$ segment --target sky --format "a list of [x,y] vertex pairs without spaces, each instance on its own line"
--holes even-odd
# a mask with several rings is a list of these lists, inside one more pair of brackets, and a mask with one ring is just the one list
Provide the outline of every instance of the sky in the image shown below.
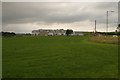
[[119,2],[119,0],[2,0],[2,2]]
[[118,2],[2,2],[2,29],[3,31],[7,31],[19,33],[30,33],[33,31],[31,30],[44,29],[72,29],[75,31],[90,31],[90,32],[94,30],[95,19],[97,22],[97,31],[103,32],[106,31],[106,12],[109,11],[115,11],[113,12],[109,12],[108,16],[109,26],[109,31],[115,31],[116,28],[118,23]]

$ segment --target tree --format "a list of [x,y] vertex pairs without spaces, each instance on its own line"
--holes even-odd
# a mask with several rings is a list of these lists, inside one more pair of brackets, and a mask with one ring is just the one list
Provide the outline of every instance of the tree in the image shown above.
[[119,35],[120,35],[120,24],[118,24],[118,26],[115,31],[116,34]]
[[117,31],[118,32],[120,32],[120,24],[118,24]]
[[73,33],[73,30],[67,29],[66,32],[67,37],[68,36]]

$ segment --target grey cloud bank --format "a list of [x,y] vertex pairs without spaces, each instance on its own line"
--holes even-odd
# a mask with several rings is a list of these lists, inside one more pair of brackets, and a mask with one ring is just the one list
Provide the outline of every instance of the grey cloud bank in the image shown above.
[[3,31],[7,31],[22,32],[30,32],[34,29],[46,28],[53,29],[59,28],[67,29],[67,28],[75,30],[84,31],[92,31],[94,26],[94,20],[97,19],[98,31],[103,31],[105,30],[106,12],[107,10],[111,10],[115,11],[114,13],[110,13],[109,16],[110,30],[108,31],[114,31],[117,26],[118,10],[118,3],[116,2],[98,2],[92,3],[94,2],[85,3],[87,2],[71,3],[53,3],[33,2],[3,2],[2,5],[2,15]]
[[3,0],[3,2],[118,2],[120,0]]

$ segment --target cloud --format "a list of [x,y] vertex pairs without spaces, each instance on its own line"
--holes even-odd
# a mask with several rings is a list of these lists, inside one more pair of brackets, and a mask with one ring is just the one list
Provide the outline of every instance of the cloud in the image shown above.
[[[120,15],[120,1],[118,4],[118,15]],[[118,22],[120,25],[120,16],[118,16]]]
[[3,0],[3,2],[118,2],[120,0]]
[[[3,2],[2,9],[2,13],[3,20],[2,18],[4,30],[8,30],[8,31],[13,29],[13,31],[22,31],[22,29],[25,33],[25,30],[24,29],[25,25],[31,24],[28,26],[30,27],[26,27],[26,31],[34,29],[33,26],[33,24],[37,26],[39,25],[40,26],[42,25],[42,29],[47,27],[43,26],[44,25],[46,25],[50,27],[55,28],[54,26],[56,26],[53,24],[64,25],[68,24],[70,25],[74,25],[79,24],[76,22],[79,22],[80,25],[84,23],[84,24],[83,29],[88,30],[90,30],[88,22],[86,22],[87,21],[91,22],[89,23],[94,23],[95,18],[96,19],[98,24],[104,24],[105,26],[106,20],[106,11],[109,10],[113,10],[116,12],[109,14],[109,22],[113,23],[114,21],[117,22],[118,13],[117,15],[118,9],[117,11],[118,6],[117,3],[114,2],[110,3],[112,2],[107,3],[109,2],[103,3],[105,2],[98,3],[100,2],[91,3],[93,2],[85,3],[87,2],[73,3],[52,3],[28,2]],[[76,27],[75,26],[71,26],[72,29],[76,29]],[[17,26],[18,26],[20,27],[13,27],[12,28],[13,24]],[[84,26],[87,26],[88,28],[89,29],[85,29]],[[62,27],[56,27],[59,28],[65,28],[65,25],[64,27],[60,26]],[[20,26],[20,24],[25,24],[23,28],[23,25]],[[112,24],[112,26],[115,26],[117,24]],[[93,27],[92,24],[91,26]],[[85,21],[86,23],[85,25]]]
[[0,31],[2,31],[2,2],[0,2]]

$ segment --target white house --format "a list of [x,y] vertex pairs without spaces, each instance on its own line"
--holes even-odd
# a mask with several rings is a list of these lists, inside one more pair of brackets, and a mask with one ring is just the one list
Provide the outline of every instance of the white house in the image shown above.
[[60,35],[65,35],[66,31],[67,30],[61,29],[54,29],[56,30],[48,29],[40,29],[38,30],[34,30],[33,29],[32,34],[35,35],[47,36]]
[[51,32],[50,33],[49,31],[48,36],[53,36],[55,34]]
[[[53,36],[58,35],[58,36],[62,35],[66,35],[66,30],[62,29],[53,29],[55,30],[49,29],[40,29],[38,30],[33,30],[32,33],[34,35],[47,36]],[[83,36],[84,34],[82,32],[78,31],[75,31],[70,35],[75,36]]]
[[75,36],[83,36],[84,34],[83,33],[78,31],[74,31],[73,34],[70,35]]

